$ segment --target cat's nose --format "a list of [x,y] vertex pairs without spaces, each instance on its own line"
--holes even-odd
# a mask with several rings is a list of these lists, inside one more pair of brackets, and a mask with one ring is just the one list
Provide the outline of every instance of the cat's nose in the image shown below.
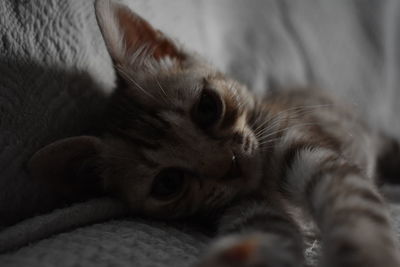
[[241,153],[248,154],[252,154],[252,153],[256,147],[256,145],[253,139],[252,134],[244,132],[240,133],[239,132],[234,135],[233,140],[238,147],[241,152]]

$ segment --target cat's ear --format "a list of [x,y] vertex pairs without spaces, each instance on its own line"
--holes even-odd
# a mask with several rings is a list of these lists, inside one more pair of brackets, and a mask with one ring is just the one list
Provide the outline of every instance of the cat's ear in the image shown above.
[[140,69],[152,68],[156,65],[180,64],[186,57],[184,53],[178,49],[174,43],[162,33],[154,28],[142,18],[133,12],[128,7],[110,0],[97,0],[95,5],[96,13],[96,17],[106,44],[108,50],[116,66],[118,72],[118,67],[122,68],[126,67]]
[[90,136],[78,136],[57,141],[46,146],[35,153],[28,163],[28,169],[32,177],[40,182],[44,182],[48,186],[57,193],[70,200],[79,200],[98,195],[103,193],[103,187],[98,166],[98,159],[103,147],[102,141],[98,138]]

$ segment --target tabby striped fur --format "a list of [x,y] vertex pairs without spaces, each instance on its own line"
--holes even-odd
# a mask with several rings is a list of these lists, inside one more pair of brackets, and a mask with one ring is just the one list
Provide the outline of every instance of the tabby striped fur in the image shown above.
[[[183,50],[126,7],[108,0],[97,0],[96,7],[98,21],[119,78],[118,87],[111,98],[106,114],[105,132],[99,137],[89,136],[72,138],[58,142],[38,152],[31,161],[30,167],[37,176],[55,175],[54,166],[64,168],[73,166],[54,163],[54,154],[60,150],[71,163],[73,157],[79,156],[77,176],[83,179],[90,170],[91,177],[98,176],[98,187],[125,200],[135,213],[160,218],[177,218],[193,216],[217,219],[220,237],[198,266],[300,266],[304,263],[302,237],[299,222],[292,211],[301,208],[305,217],[315,220],[324,242],[324,266],[354,267],[358,266],[381,267],[400,267],[399,252],[388,214],[388,209],[375,184],[378,173],[383,173],[376,167],[386,140],[383,136],[373,132],[354,115],[352,111],[321,90],[309,89],[294,89],[269,94],[262,99],[250,93],[244,86],[216,70],[196,55]],[[182,179],[180,184],[171,184],[180,188],[176,195],[166,198],[155,197],[153,193],[158,175],[172,167],[172,173]],[[199,102],[205,94],[211,105],[219,112],[211,127],[203,127],[196,119]],[[86,157],[88,163],[82,167],[79,163]],[[67,145],[72,152],[65,153]]]

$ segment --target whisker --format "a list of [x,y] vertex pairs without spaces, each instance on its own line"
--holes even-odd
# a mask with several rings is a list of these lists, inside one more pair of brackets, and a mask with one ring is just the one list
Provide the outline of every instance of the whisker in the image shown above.
[[[270,124],[266,127],[265,128],[261,127],[259,130],[255,131],[256,135],[261,135],[266,131],[268,131],[272,129],[276,126],[283,122],[285,118],[283,118],[278,116],[269,121]],[[266,126],[265,124],[262,126]]]
[[135,86],[141,90],[144,93],[148,96],[155,100],[156,100],[156,98],[148,92],[133,79],[125,70],[118,65],[116,65],[116,67],[122,76]]
[[163,94],[164,95],[163,98],[164,102],[170,102],[170,100],[165,90],[164,89],[161,85],[158,79],[156,78],[158,77],[154,77],[157,84],[159,88]]
[[282,116],[286,114],[284,113],[288,113],[286,119],[290,119],[294,118],[294,116],[304,115],[308,112],[313,112],[312,108],[313,109],[324,107],[334,106],[332,105],[334,104],[323,104],[319,105],[298,106],[286,109],[279,112],[274,116],[264,122],[257,127],[254,131],[257,136],[261,132],[259,131],[263,131],[265,129],[261,129],[267,124],[272,122],[275,127],[277,123],[273,123],[273,122],[280,118]]
[[318,125],[318,123],[301,123],[303,124],[298,124],[283,128],[284,129],[280,129],[267,134],[268,135],[262,136],[263,137],[258,140],[264,141],[262,140],[267,140],[268,137],[272,136],[285,131],[289,130],[293,128],[301,127],[314,125]]
[[275,128],[281,123],[283,122],[285,118],[277,117],[273,119],[268,126],[264,128],[260,128],[256,133],[255,131],[255,135],[258,137],[262,136],[264,133],[270,131]]
[[264,140],[258,143],[259,146],[263,146],[262,145],[278,141],[282,139],[282,137],[276,137],[278,138],[267,139],[269,140]]
[[284,114],[285,113],[289,113],[293,111],[295,111],[296,112],[290,114],[300,114],[301,112],[310,111],[310,112],[313,111],[308,109],[313,109],[318,108],[332,106],[332,104],[322,104],[320,105],[306,105],[293,107],[283,110],[279,112],[273,116],[268,120],[265,122],[263,123],[267,123],[272,120],[276,117],[278,117]]
[[259,152],[263,152],[267,151],[267,150],[275,147],[275,145],[276,144],[272,143],[266,146],[265,145],[261,146],[260,147]]

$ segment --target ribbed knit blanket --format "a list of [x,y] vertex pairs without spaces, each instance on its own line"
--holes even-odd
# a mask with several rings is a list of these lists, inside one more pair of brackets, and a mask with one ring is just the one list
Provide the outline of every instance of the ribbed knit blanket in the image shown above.
[[[111,63],[95,20],[92,0],[1,0],[0,5],[0,226],[0,266],[188,266],[205,250],[211,238],[189,223],[165,223],[130,217],[122,204],[113,199],[96,199],[62,208],[56,205],[59,196],[33,181],[26,170],[26,162],[37,149],[57,139],[87,133],[102,119],[99,115],[114,84],[114,75]],[[372,125],[400,138],[399,72],[399,44],[400,2],[395,0],[373,0],[369,1],[347,0],[297,0],[248,0],[176,0],[167,2],[160,0],[125,0],[127,4],[157,27],[182,43],[186,47],[203,55],[218,67],[245,83],[254,91],[261,94],[269,89],[294,85],[313,85],[331,90],[351,103]],[[306,252],[312,264],[318,254],[319,242],[311,239]],[[394,204],[394,220],[399,226],[400,210]]]

